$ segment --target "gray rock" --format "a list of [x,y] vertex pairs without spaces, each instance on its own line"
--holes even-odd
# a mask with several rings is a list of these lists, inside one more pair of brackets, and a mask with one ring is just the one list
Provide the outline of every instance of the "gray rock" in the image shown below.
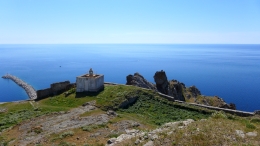
[[129,130],[127,129],[125,130],[127,134],[129,134],[138,133],[139,131],[140,130],[133,129]]
[[116,112],[112,110],[108,110],[107,113],[107,115],[112,116],[117,116],[117,113]]
[[138,139],[135,141],[135,145],[138,145],[141,141]]
[[142,146],[154,146],[154,142],[152,141],[148,141],[147,143]]
[[157,71],[154,76],[154,82],[155,80],[157,90],[162,93],[168,95],[168,87],[169,85],[167,77],[165,71],[161,70],[162,71]]
[[150,140],[154,141],[154,140],[159,138],[160,137],[156,134],[152,135],[150,135],[149,138]]
[[188,119],[185,121],[183,121],[183,125],[186,126],[195,121],[192,119]]
[[257,132],[249,132],[245,134],[247,135],[245,136],[252,137],[256,137],[257,136]]
[[113,143],[118,139],[116,138],[110,138],[107,142],[107,144],[112,144]]
[[135,75],[128,75],[126,78],[127,82],[126,85],[132,85],[144,88],[151,89],[156,91],[156,89],[155,85],[149,82],[141,75],[138,73],[133,74]]
[[244,132],[241,130],[236,130],[236,134],[242,138],[246,137],[245,136]]
[[139,123],[135,122],[134,122],[130,125],[133,127],[139,127],[141,125]]
[[257,110],[253,113],[259,115],[260,115],[260,110]]

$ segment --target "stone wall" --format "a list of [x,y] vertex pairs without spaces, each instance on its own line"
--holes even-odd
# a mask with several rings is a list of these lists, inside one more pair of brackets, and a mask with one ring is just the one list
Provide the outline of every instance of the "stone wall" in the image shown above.
[[37,100],[39,100],[49,96],[53,93],[52,92],[51,88],[47,88],[47,89],[38,90],[36,91],[37,93]]
[[60,93],[70,89],[76,85],[74,84],[72,84],[68,81],[63,81],[65,82],[60,82],[51,84],[50,87],[50,88],[39,90],[36,91],[37,95],[37,99],[36,100],[44,99],[45,98],[51,96],[56,95]]
[[65,82],[60,82],[51,84],[50,87],[51,85],[51,89],[53,93],[53,94],[57,94],[63,91],[68,90],[70,83],[69,81],[63,81]]

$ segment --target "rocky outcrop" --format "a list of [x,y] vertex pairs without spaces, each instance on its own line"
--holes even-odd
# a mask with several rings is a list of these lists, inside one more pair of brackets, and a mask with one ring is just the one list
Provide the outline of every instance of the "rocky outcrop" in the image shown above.
[[256,115],[260,115],[260,110],[257,110],[253,113]]
[[127,82],[126,85],[132,85],[144,88],[155,90],[157,91],[156,86],[153,84],[147,81],[143,76],[138,73],[133,74],[135,75],[128,75],[126,78]]
[[160,135],[165,134],[169,135],[172,134],[173,131],[177,129],[182,129],[186,128],[189,124],[193,123],[195,121],[192,119],[186,119],[188,120],[174,122],[166,123],[163,126],[148,132],[147,131],[145,132],[140,130],[134,129],[125,129],[125,132],[117,137],[110,138],[107,142],[106,146],[122,145],[121,143],[127,140],[134,138],[138,138],[135,142],[136,145],[143,145],[150,146],[154,140],[161,138],[160,137]]
[[194,97],[198,97],[196,96],[201,95],[201,93],[197,87],[193,85],[194,86],[192,86],[188,88],[187,87],[187,91],[189,91],[192,95]]
[[193,86],[186,88],[185,84],[180,82],[176,80],[172,80],[168,81],[165,71],[161,70],[162,71],[157,71],[154,76],[154,78],[155,84],[148,82],[143,76],[138,73],[136,73],[133,75],[128,75],[127,78],[127,85],[132,85],[140,87],[154,90],[169,96],[174,97],[174,100],[177,100],[189,102],[200,104],[203,104],[209,106],[213,106],[223,108],[231,109],[235,110],[236,108],[235,104],[232,103],[228,104],[221,98],[217,96],[207,96],[201,95],[201,93],[199,89],[195,86]]
[[174,80],[168,81],[167,78],[165,71],[161,70],[162,71],[157,71],[154,76],[154,80],[156,84],[157,90],[162,93],[170,96],[174,97],[175,100],[178,100],[185,101],[185,99],[183,95],[183,89],[185,86],[184,84],[179,82],[180,81]]
[[162,93],[168,95],[169,91],[169,85],[166,74],[162,69],[161,71],[157,71],[154,76],[154,82],[155,80],[157,90]]
[[183,93],[183,92],[185,88],[185,84],[182,83],[176,80],[172,80],[170,81],[169,82],[168,95],[171,96],[172,96],[176,99],[175,100],[185,101],[185,99]]
[[224,108],[236,110],[236,105],[233,103],[229,103],[231,104],[224,103],[224,105],[222,106],[220,106],[220,108]]

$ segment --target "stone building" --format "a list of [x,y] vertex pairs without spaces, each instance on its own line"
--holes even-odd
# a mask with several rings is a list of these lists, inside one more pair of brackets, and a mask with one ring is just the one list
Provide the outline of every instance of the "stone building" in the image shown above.
[[76,92],[97,92],[102,89],[104,88],[104,75],[102,75],[94,74],[92,68],[90,68],[89,73],[90,74],[87,74],[76,77]]

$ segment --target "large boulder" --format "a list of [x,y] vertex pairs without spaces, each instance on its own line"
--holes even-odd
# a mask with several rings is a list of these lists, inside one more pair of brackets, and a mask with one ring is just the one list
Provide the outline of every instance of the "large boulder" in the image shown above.
[[135,75],[128,75],[126,78],[127,82],[126,85],[131,85],[140,87],[150,89],[157,91],[156,86],[152,83],[148,82],[143,76],[138,73],[133,74]]
[[157,90],[162,93],[168,95],[169,90],[168,86],[169,88],[169,83],[167,79],[167,77],[165,71],[161,70],[162,71],[157,71],[154,76],[154,82],[155,80]]

